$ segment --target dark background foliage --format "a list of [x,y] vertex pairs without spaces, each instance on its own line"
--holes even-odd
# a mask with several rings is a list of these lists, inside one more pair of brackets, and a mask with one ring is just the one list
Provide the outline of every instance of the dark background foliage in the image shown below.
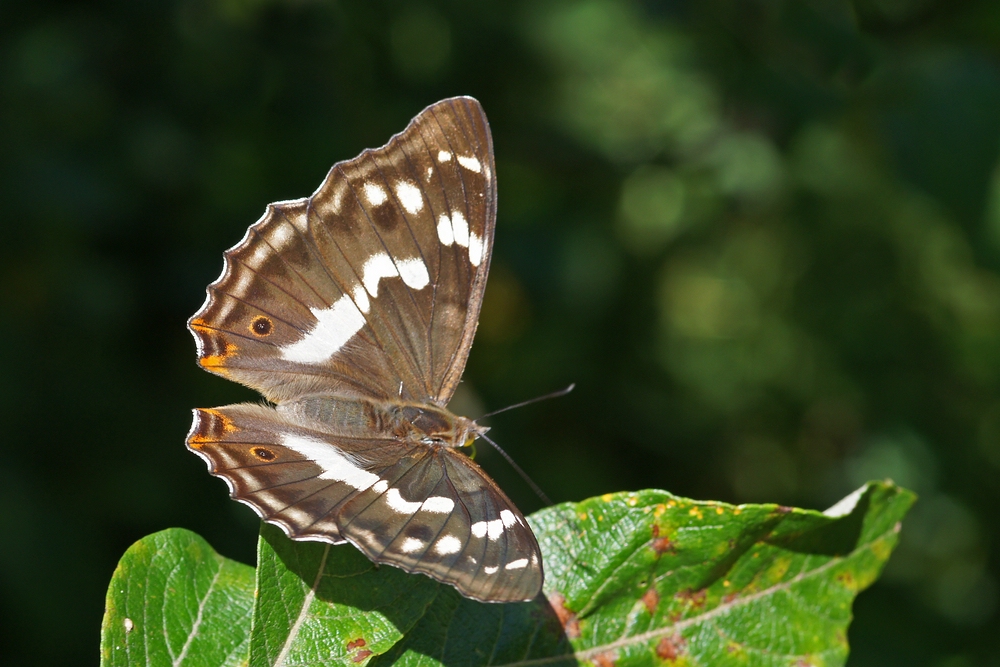
[[[3,315],[0,390],[4,442],[0,461],[0,655],[4,664],[94,665],[105,589],[117,559],[133,540],[171,525],[197,530],[224,554],[252,563],[257,523],[183,447],[191,407],[254,399],[252,393],[198,370],[185,324],[221,267],[221,256],[272,201],[310,194],[333,162],[382,143],[425,105],[445,96],[470,93],[484,102],[495,136],[500,199],[494,267],[461,401],[471,416],[577,381],[573,395],[494,418],[494,435],[558,502],[621,489],[657,487],[700,499],[779,502],[823,509],[869,478],[890,477],[922,494],[884,579],[857,601],[851,665],[998,665],[997,555],[1000,448],[1000,5],[993,0],[749,0],[445,2],[342,2],[260,0],[59,2],[38,0],[0,5],[0,311]],[[480,451],[482,460],[527,512],[540,505],[496,455]]]

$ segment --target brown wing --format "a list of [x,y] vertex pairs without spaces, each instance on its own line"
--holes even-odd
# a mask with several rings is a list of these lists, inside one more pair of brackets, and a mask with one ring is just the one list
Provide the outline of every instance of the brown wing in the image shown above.
[[281,527],[292,538],[337,543],[349,540],[373,560],[424,574],[456,587],[463,595],[490,602],[532,600],[541,590],[543,575],[539,547],[522,514],[474,462],[452,449],[422,445],[408,446],[397,440],[336,435],[288,420],[287,416],[270,407],[244,404],[197,411],[187,445],[208,463],[211,473],[226,480],[233,498],[250,506],[265,520]]
[[446,405],[461,377],[476,327],[492,249],[496,207],[495,167],[488,123],[478,101],[465,97],[445,100],[427,108],[385,146],[334,166],[318,190],[308,199],[271,204],[238,245],[226,252],[224,274],[209,286],[207,301],[188,323],[198,345],[198,362],[208,370],[254,388],[276,403],[311,393],[348,394],[422,401]]

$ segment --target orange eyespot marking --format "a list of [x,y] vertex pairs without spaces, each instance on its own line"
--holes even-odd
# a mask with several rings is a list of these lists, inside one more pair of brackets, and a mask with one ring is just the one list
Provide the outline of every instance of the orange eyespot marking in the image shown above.
[[273,330],[273,323],[271,319],[262,315],[253,319],[249,327],[250,332],[256,336],[261,337],[265,337],[271,334]]
[[276,454],[272,450],[262,447],[253,447],[250,451],[259,460],[267,462],[272,461],[276,458]]

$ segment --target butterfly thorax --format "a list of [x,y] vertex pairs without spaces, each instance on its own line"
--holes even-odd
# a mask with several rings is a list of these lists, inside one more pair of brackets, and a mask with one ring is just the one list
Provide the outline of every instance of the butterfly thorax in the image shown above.
[[278,407],[279,411],[316,423],[332,434],[343,436],[369,437],[374,433],[417,444],[455,448],[467,446],[489,429],[467,418],[455,415],[448,410],[424,403],[349,397],[330,395],[313,395],[282,404]]

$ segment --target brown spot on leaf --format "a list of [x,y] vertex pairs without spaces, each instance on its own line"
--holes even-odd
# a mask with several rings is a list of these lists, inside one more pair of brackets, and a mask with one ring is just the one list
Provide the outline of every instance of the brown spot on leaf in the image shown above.
[[579,622],[575,613],[566,607],[566,601],[564,596],[558,592],[554,592],[548,596],[548,601],[563,628],[563,630],[568,638],[574,639],[580,636]]
[[592,658],[591,661],[596,667],[614,667],[615,663],[615,655],[610,652],[605,652],[597,655]]
[[793,511],[793,508],[788,506],[778,506],[777,508],[777,512],[781,514],[785,514],[789,513]]
[[706,591],[703,589],[697,591],[693,591],[690,589],[686,589],[676,593],[674,597],[688,604],[693,607],[700,607],[704,606],[706,597]]
[[724,596],[723,599],[724,604],[729,604],[738,597],[738,593],[734,592]]
[[660,536],[660,530],[658,525],[654,524],[652,528],[652,547],[656,553],[657,557],[666,552],[674,550],[674,544],[667,536]]
[[365,649],[358,652],[351,658],[354,663],[359,663],[363,661],[372,655],[372,651]]
[[668,661],[674,661],[680,653],[685,643],[681,637],[675,636],[662,638],[656,647],[656,654],[660,659]]
[[363,638],[358,638],[348,643],[346,647],[348,651],[349,651],[366,646],[366,640]]
[[651,587],[646,591],[642,597],[642,601],[647,610],[651,614],[653,614],[660,601],[660,596],[656,589]]

